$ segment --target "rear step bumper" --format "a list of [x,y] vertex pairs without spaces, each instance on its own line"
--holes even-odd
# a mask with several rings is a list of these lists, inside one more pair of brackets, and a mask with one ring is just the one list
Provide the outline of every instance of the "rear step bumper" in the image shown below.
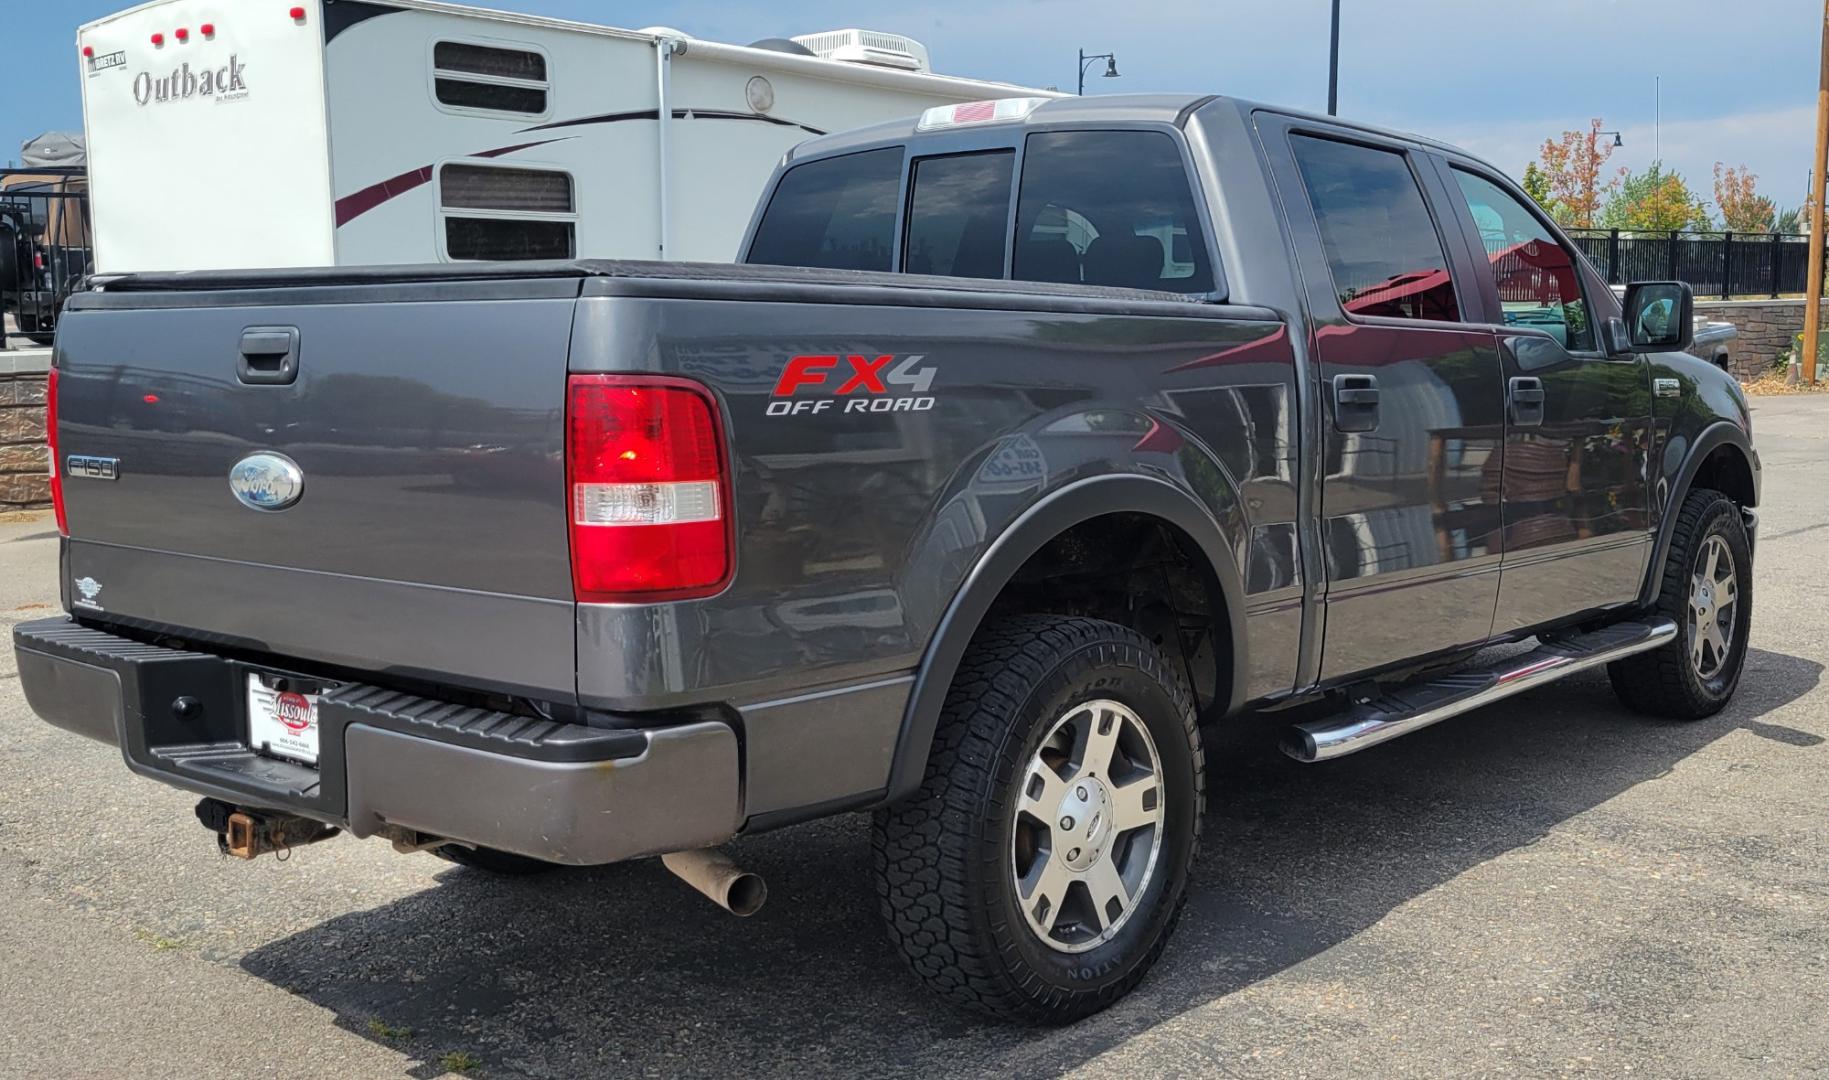
[[1550,638],[1530,652],[1488,667],[1462,670],[1439,678],[1392,690],[1336,716],[1292,726],[1281,746],[1290,757],[1307,763],[1330,760],[1363,750],[1466,712],[1592,667],[1665,645],[1677,636],[1677,624],[1664,618],[1615,624],[1589,633]]
[[274,670],[211,654],[153,646],[58,618],[16,625],[14,642],[22,687],[32,710],[52,725],[119,746],[133,772],[239,806],[295,813],[370,836],[386,824],[560,863],[593,864],[712,845],[732,837],[740,823],[737,739],[729,725],[713,721],[643,729],[607,729],[522,717],[352,683],[326,690],[319,702],[320,760],[316,768],[259,754],[249,749],[245,686],[248,673]]

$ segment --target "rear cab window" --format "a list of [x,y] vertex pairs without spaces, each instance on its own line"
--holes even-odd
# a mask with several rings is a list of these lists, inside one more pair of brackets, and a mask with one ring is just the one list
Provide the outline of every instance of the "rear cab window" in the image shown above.
[[996,279],[1003,278],[1007,251],[1008,217],[1014,152],[1006,150],[917,158],[912,172],[903,271],[910,273]]
[[1165,131],[1137,129],[1012,130],[1009,145],[976,146],[951,153],[921,153],[933,140],[862,151],[795,164],[783,173],[760,216],[744,262],[1089,285],[1216,295],[1221,274],[1212,259],[1188,164],[1177,140]]
[[809,161],[784,172],[756,229],[746,262],[818,268],[891,271],[904,149],[898,146]]
[[1012,277],[1021,280],[1079,283],[1192,293],[1212,292],[1214,279],[1186,168],[1174,140],[1163,131],[1067,131],[1031,133],[1026,142],[1019,199]]

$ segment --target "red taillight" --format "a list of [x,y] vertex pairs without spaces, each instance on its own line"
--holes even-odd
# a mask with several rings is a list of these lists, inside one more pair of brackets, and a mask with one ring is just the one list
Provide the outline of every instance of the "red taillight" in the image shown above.
[[46,429],[49,459],[49,482],[56,524],[60,535],[68,536],[65,503],[59,465],[60,459],[58,445],[58,368],[51,367],[47,376],[46,415]]
[[86,58],[92,58],[94,55],[94,49],[90,46],[84,46],[81,51],[82,56]]
[[289,15],[292,20],[297,21],[302,21],[306,15],[306,11],[304,7],[300,6],[294,6],[289,11]]
[[573,375],[568,378],[566,461],[568,510],[575,597],[582,602],[622,602],[679,599],[711,595],[728,583],[733,563],[728,471],[718,407],[706,387],[688,380],[653,376]]
[[174,35],[180,43],[188,41],[189,33],[188,28],[179,28],[174,31]]
[[200,25],[200,31],[206,38],[213,37],[215,33],[215,27],[213,23],[204,23]]
[[162,46],[164,42],[164,37],[163,33],[153,33],[150,38],[151,44],[156,47]]

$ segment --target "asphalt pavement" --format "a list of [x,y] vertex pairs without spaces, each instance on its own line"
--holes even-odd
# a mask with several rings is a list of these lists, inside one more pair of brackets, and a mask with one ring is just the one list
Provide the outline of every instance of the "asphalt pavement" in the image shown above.
[[[1349,1077],[1562,1075],[1688,1077],[1829,1076],[1829,694],[1820,683],[1829,642],[1829,398],[1759,399],[1755,424],[1766,475],[1749,670],[1729,711],[1694,725],[1656,723],[1622,711],[1600,672],[1586,674],[1336,763],[1302,767],[1274,752],[1265,723],[1242,721],[1213,742],[1205,848],[1179,932],[1153,975],[1124,1003],[1069,1030],[1012,1029],[947,1010],[907,977],[877,922],[865,819],[855,815],[735,842],[731,853],[770,881],[769,906],[748,921],[721,913],[651,862],[507,881],[344,838],[249,864],[219,858],[187,795],[128,774],[116,750],[43,726],[24,705],[9,649],[0,667],[0,1076],[433,1077],[455,1069],[490,1077],[911,1075]],[[56,540],[48,514],[0,522],[0,619],[12,623],[55,611]]]

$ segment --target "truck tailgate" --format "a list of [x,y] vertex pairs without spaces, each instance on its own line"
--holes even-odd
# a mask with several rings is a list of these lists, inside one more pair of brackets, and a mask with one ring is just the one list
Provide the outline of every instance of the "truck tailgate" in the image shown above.
[[[490,300],[488,282],[465,283],[456,302],[433,286],[391,285],[382,304],[368,286],[197,294],[133,291],[79,297],[59,331],[57,407],[68,527],[67,601],[80,617],[275,655],[560,700],[575,696],[573,620],[564,499],[562,418],[575,280],[509,282]],[[275,510],[259,505],[290,495],[290,482],[262,484],[258,467],[237,496],[230,472],[256,455],[283,455],[302,476],[294,503]],[[296,377],[290,382],[258,382],[278,358],[259,351],[296,335]],[[85,469],[66,467],[71,458],[104,460]]]

